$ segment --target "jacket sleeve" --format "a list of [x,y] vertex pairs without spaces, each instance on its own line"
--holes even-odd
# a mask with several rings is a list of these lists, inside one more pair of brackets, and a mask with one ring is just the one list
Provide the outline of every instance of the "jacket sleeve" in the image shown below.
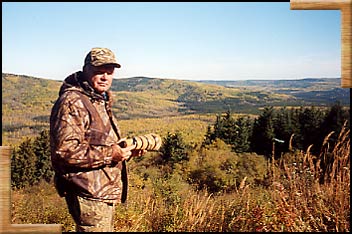
[[81,100],[77,97],[71,97],[64,94],[57,102],[54,106],[51,114],[50,123],[50,132],[51,142],[52,158],[53,164],[57,164],[66,169],[71,168],[82,168],[91,169],[100,167],[106,165],[110,165],[112,161],[112,147],[109,145],[92,145],[84,138],[90,124],[90,119],[88,111],[85,108]]

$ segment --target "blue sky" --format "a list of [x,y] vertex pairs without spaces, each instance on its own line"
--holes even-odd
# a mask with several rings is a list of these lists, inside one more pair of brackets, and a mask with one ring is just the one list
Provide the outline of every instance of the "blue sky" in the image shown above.
[[35,2],[2,2],[2,72],[33,76],[43,78],[62,80],[70,74],[82,68],[84,57],[93,46],[107,47],[113,50],[122,67],[117,70],[115,77],[120,78],[143,76],[158,78],[193,80],[297,79],[312,77],[317,78],[336,78],[341,76],[341,15],[339,10],[290,10],[290,2],[118,2],[49,2],[45,3]]

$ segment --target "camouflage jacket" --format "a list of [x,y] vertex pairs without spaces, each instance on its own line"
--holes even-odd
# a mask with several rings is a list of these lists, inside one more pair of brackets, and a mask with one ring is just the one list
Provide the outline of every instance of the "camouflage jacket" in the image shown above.
[[[82,82],[79,78],[83,72],[76,72],[65,79],[59,91],[59,96],[52,109],[50,119],[50,135],[51,155],[52,165],[55,172],[55,185],[60,195],[64,196],[67,191],[90,199],[94,199],[113,203],[117,203],[121,198],[122,194],[127,192],[127,182],[126,166],[125,162],[120,162],[116,164],[112,163],[112,149],[111,145],[119,140],[121,136],[120,131],[111,110],[111,92],[107,92],[106,97],[96,93],[90,85],[86,82]],[[123,179],[126,184],[121,183]]]

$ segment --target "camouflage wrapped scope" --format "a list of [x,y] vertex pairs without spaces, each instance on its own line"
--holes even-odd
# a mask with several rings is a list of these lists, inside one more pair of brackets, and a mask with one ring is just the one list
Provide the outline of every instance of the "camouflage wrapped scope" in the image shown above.
[[162,143],[161,137],[159,135],[152,133],[146,135],[131,137],[133,138],[128,138],[124,141],[120,142],[120,144],[119,145],[124,148],[130,146],[135,145],[134,149],[146,150],[151,151],[157,151],[161,147]]

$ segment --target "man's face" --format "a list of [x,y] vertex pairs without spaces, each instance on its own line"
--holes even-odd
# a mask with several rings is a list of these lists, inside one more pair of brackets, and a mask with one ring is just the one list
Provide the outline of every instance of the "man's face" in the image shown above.
[[105,92],[111,88],[114,72],[115,67],[112,65],[104,65],[100,66],[96,66],[98,67],[90,66],[87,72],[88,81],[93,88],[99,93],[101,94]]

